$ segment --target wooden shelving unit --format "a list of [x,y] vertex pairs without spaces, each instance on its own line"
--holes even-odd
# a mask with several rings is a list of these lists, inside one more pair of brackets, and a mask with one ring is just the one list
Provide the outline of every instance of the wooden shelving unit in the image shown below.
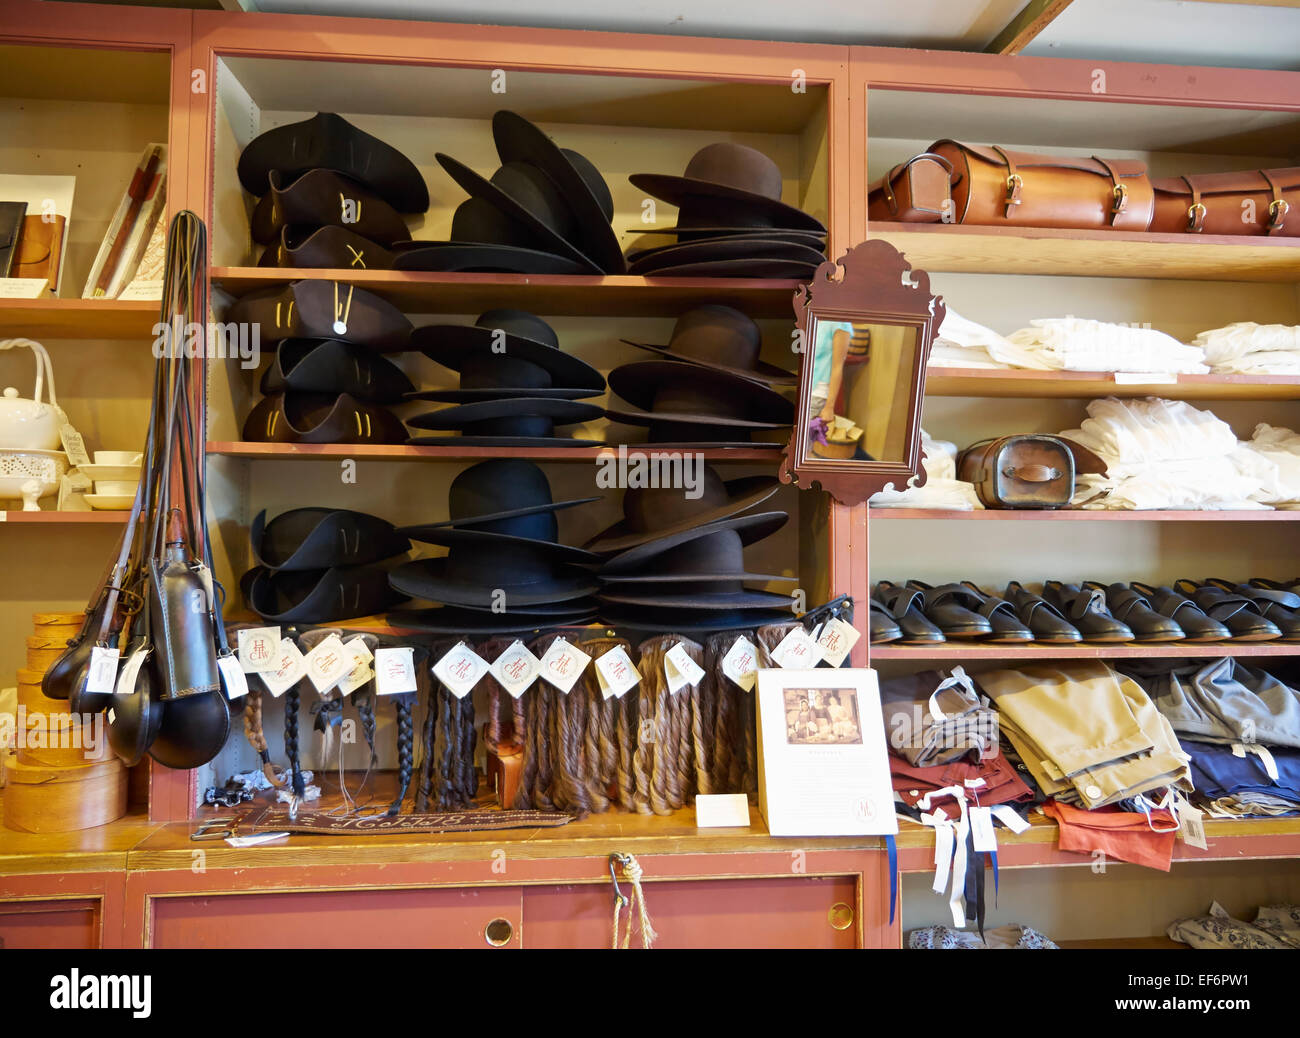
[[[208,455],[257,460],[327,460],[358,459],[386,461],[455,462],[500,457],[503,452],[493,447],[377,445],[295,444],[220,441],[207,443]],[[548,447],[522,447],[509,449],[510,456],[538,461],[590,463],[606,456],[617,456],[618,445],[611,446],[562,448]],[[781,449],[746,448],[728,448],[700,451],[708,462],[780,463]],[[652,444],[627,444],[627,451],[648,453],[672,448],[659,448]]]
[[91,339],[98,340],[143,339],[153,340],[152,329],[159,319],[160,305],[158,301],[108,300],[93,300],[48,297],[37,299],[0,299],[0,329],[6,337],[24,337],[36,339]]
[[0,511],[0,524],[6,525],[37,526],[57,526],[61,527],[87,525],[101,526],[124,525],[129,515],[129,511],[107,511],[73,512],[43,511],[35,512],[17,511]]
[[1247,643],[1151,643],[1044,645],[1031,643],[1024,645],[993,645],[972,641],[966,645],[956,640],[930,646],[890,644],[874,645],[870,650],[873,660],[892,660],[957,662],[983,660],[1022,662],[1063,659],[1129,659],[1158,657],[1171,658],[1268,657],[1300,655],[1300,643],[1279,641]]
[[1067,509],[1043,510],[1017,509],[974,509],[970,510],[880,507],[869,510],[869,520],[1025,521],[1050,522],[1094,521],[1147,522],[1233,522],[1242,521],[1287,522],[1300,521],[1300,510],[1259,509],[1219,510],[1139,510],[1134,511]]
[[1157,396],[1183,400],[1300,400],[1300,376],[1185,374],[1176,376],[1176,381],[1118,382],[1112,373],[950,368],[938,367],[927,370],[926,395],[949,397],[1034,398],[1089,398],[1106,396],[1133,397]]

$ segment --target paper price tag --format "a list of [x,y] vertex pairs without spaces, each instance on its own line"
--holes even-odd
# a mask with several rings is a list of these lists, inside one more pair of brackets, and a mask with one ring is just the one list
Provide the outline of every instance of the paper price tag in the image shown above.
[[599,684],[604,698],[621,697],[641,680],[641,676],[622,646],[610,650],[595,660]]
[[246,673],[261,673],[278,669],[280,662],[279,648],[281,640],[280,628],[276,626],[243,630],[237,631],[238,657],[241,668]]
[[1176,373],[1149,373],[1127,372],[1113,372],[1113,382],[1118,385],[1157,385],[1161,384],[1170,385],[1178,384],[1178,377]]
[[1176,811],[1179,823],[1178,835],[1190,846],[1204,850],[1208,849],[1204,827],[1203,812],[1181,798],[1176,801]]
[[119,661],[119,650],[115,648],[108,648],[97,646],[92,649],[86,687],[88,692],[109,694],[114,693]]
[[442,657],[433,668],[434,674],[459,698],[464,698],[490,668],[488,663],[479,656],[468,646],[460,642]]
[[224,680],[227,696],[231,701],[247,695],[249,690],[246,677],[237,657],[233,654],[218,656],[217,662],[218,668]]
[[853,626],[838,618],[831,618],[821,629],[814,641],[822,651],[822,659],[833,667],[839,667],[860,638],[860,633]]
[[330,690],[349,674],[355,665],[354,658],[338,636],[331,634],[316,645],[305,657],[306,675],[318,692],[322,694]]
[[990,807],[975,806],[970,808],[968,813],[970,822],[974,850],[978,852],[996,852],[997,848],[996,834],[993,825]]
[[417,681],[413,659],[413,647],[402,647],[380,648],[375,651],[373,664],[378,694],[384,695],[408,693],[417,691]]
[[366,644],[362,636],[357,635],[344,642],[344,645],[348,647],[361,662],[370,663],[374,661],[374,656]]
[[723,671],[726,676],[746,692],[751,691],[757,679],[758,653],[752,642],[741,635],[734,643],[723,659]]
[[991,808],[992,814],[1014,833],[1021,833],[1030,828],[1030,823],[1024,819],[1012,808],[1006,805],[998,805]]
[[557,637],[540,660],[540,675],[563,692],[568,693],[584,671],[591,660],[590,656],[570,643],[562,637]]
[[490,671],[493,676],[510,695],[517,699],[536,681],[540,671],[540,660],[517,638],[511,645],[498,656],[491,666]]
[[79,467],[90,464],[90,458],[85,447],[83,437],[71,424],[65,424],[60,427],[61,441],[68,456],[69,464],[74,467]]
[[693,686],[703,677],[705,672],[690,656],[683,643],[679,642],[666,653],[664,658],[665,674],[668,681],[669,691],[674,694],[684,687]]
[[[347,696],[370,681],[374,679],[375,674],[370,664],[373,656],[364,645],[350,641],[344,644],[344,648],[354,662],[353,666],[338,683],[338,689],[343,696]],[[358,650],[364,650],[364,658],[362,654]]]
[[294,641],[289,638],[281,638],[278,655],[278,665],[274,671],[259,672],[260,677],[267,689],[274,697],[278,697],[301,680],[305,672],[305,663],[303,655]]
[[115,692],[119,695],[128,695],[135,694],[137,689],[136,683],[138,674],[151,649],[142,647],[132,652],[123,665],[117,678]]
[[795,626],[771,653],[772,657],[779,667],[786,669],[795,669],[814,668],[821,658],[821,649],[802,626]]

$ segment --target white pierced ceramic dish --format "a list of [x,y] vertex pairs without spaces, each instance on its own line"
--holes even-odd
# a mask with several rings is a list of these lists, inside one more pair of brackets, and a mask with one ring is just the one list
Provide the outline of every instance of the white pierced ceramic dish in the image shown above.
[[58,488],[60,477],[70,469],[66,452],[53,450],[33,449],[0,448],[0,500],[24,500],[24,511],[39,511],[38,499],[54,492]]
[[134,494],[127,495],[86,494],[84,500],[95,510],[120,511],[130,510],[134,501]]
[[94,482],[111,481],[122,481],[138,483],[141,475],[141,464],[129,465],[96,463],[79,466],[78,471]]

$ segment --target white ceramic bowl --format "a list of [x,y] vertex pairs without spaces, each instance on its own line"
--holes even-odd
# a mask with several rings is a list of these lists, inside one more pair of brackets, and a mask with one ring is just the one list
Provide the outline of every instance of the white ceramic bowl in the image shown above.
[[[0,453],[0,500],[18,500],[24,498],[25,489],[39,485],[36,491],[38,499],[54,492],[59,487],[59,478],[68,471],[68,457],[63,451],[41,450],[24,450],[2,449]],[[39,506],[25,501],[24,510],[39,510]]]
[[125,511],[130,509],[134,501],[134,494],[123,495],[86,494],[85,501],[95,510]]
[[139,481],[140,480],[103,480],[95,481],[94,487],[96,495],[109,496],[128,496],[134,498]]
[[107,481],[124,481],[134,483],[139,482],[141,471],[141,465],[124,465],[91,464],[79,466],[78,471],[94,482]]
[[136,451],[94,451],[94,462],[98,465],[123,465],[139,467],[142,461],[142,452]]

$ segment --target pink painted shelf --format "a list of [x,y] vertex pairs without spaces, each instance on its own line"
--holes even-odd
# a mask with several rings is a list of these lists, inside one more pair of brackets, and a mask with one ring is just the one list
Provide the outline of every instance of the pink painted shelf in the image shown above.
[[[231,441],[210,441],[207,446],[207,454],[253,460],[317,460],[362,459],[377,461],[456,461],[498,457],[503,455],[501,448],[445,446],[296,444]],[[510,456],[542,461],[567,462],[592,462],[604,456],[617,457],[616,446],[566,448],[540,447],[511,448],[508,452]],[[778,464],[783,453],[778,449],[727,448],[700,451],[709,462],[741,462]],[[653,444],[627,444],[629,453],[662,451]]]
[[931,646],[885,644],[871,647],[870,654],[873,660],[951,661],[976,660],[1012,660],[1023,663],[1035,660],[1074,659],[1117,659],[1153,657],[1202,658],[1300,655],[1300,643],[1272,642],[1238,643],[1234,642],[1186,644],[1176,642],[1151,644],[1132,643],[1109,645],[1080,644],[1059,646],[1030,644],[1026,645],[988,645],[975,642],[964,644],[952,641]]
[[965,511],[946,509],[905,508],[878,508],[868,510],[871,521],[897,519],[981,521],[1065,521],[1194,522],[1281,522],[1300,521],[1300,510],[1161,510],[1115,511],[1072,509],[1045,510],[989,509]]
[[125,523],[130,511],[57,512],[53,511],[30,512],[18,510],[0,512],[0,523],[27,526],[51,525],[56,526],[81,525],[121,525]]

